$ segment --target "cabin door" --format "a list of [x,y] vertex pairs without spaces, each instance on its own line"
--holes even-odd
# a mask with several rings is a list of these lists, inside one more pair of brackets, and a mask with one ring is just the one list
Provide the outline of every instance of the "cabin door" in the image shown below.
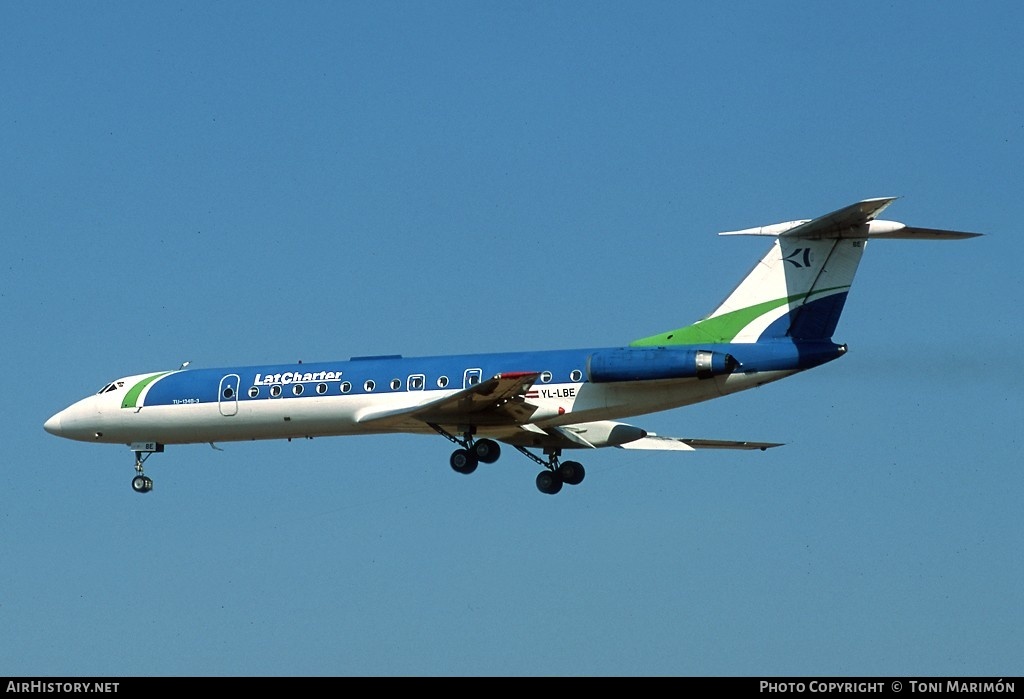
[[240,380],[239,374],[230,374],[223,377],[220,382],[218,397],[220,413],[225,416],[234,416],[238,411],[238,395]]

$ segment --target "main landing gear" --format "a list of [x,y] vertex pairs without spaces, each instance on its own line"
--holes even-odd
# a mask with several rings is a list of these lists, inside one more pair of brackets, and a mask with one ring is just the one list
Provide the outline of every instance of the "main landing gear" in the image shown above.
[[541,471],[536,478],[536,484],[539,491],[545,494],[553,495],[559,493],[563,485],[579,485],[585,477],[585,469],[581,463],[574,461],[559,462],[560,449],[545,449],[544,453],[549,457],[546,462],[524,448],[516,446],[518,450],[526,456],[543,466],[545,470]]
[[437,425],[431,424],[432,428],[440,434],[459,446],[451,455],[450,462],[452,469],[461,474],[469,474],[475,471],[479,463],[494,463],[500,456],[500,446],[496,441],[489,439],[474,440],[472,428],[466,428],[461,439],[453,435]]
[[[561,490],[563,485],[579,485],[583,480],[586,474],[583,465],[575,461],[559,461],[561,450],[557,448],[548,448],[544,450],[547,460],[542,459],[524,447],[516,446],[517,450],[544,468],[536,477],[536,484],[539,491],[546,494],[556,494]],[[475,471],[479,463],[494,463],[500,457],[500,445],[492,439],[475,440],[473,436],[475,430],[471,427],[464,428],[462,438],[457,437],[435,424],[430,424],[433,429],[460,447],[451,453],[450,462],[452,469],[461,474],[469,474]]]
[[144,462],[148,459],[151,454],[156,453],[163,452],[164,448],[162,444],[148,443],[137,443],[130,445],[135,455],[135,469],[137,474],[132,481],[132,487],[135,492],[140,493],[147,493],[151,491],[153,487],[153,483],[152,479],[145,475],[143,469]]

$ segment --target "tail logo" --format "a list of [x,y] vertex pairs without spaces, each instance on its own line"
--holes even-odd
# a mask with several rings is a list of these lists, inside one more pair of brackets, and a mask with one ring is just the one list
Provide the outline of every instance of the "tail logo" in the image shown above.
[[807,248],[797,248],[783,258],[784,262],[792,263],[797,268],[811,267],[811,248]]

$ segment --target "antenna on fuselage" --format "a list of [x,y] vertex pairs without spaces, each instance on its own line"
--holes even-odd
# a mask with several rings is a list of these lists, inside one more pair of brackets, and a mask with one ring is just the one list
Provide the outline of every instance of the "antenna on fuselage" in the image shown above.
[[181,370],[186,368],[192,362],[188,361],[184,361],[180,366],[178,370],[180,371]]

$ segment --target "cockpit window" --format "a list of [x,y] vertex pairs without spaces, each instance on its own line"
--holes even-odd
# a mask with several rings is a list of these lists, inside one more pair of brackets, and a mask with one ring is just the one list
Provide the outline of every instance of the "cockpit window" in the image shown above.
[[110,392],[115,391],[124,385],[124,381],[116,381],[108,384],[98,391],[97,394],[104,394]]

